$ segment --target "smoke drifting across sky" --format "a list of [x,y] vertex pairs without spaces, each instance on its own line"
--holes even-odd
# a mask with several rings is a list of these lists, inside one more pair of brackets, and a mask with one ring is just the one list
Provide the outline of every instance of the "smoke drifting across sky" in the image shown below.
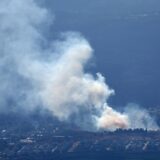
[[146,111],[134,106],[125,108],[124,113],[117,112],[106,103],[109,97],[114,94],[114,90],[110,89],[108,85],[105,82],[105,78],[99,73],[94,76],[91,74],[85,72],[85,66],[92,56],[93,50],[87,40],[79,34],[71,32],[61,34],[59,41],[49,42],[48,41],[43,34],[43,30],[49,26],[53,18],[45,8],[38,6],[34,0],[0,0],[0,57],[1,55],[0,64],[0,106],[1,112],[16,110],[20,112],[32,112],[39,106],[50,111],[57,118],[62,121],[70,121],[74,119],[75,123],[84,129],[89,128],[95,129],[114,130],[118,128],[140,128],[157,129],[158,127],[154,120]]

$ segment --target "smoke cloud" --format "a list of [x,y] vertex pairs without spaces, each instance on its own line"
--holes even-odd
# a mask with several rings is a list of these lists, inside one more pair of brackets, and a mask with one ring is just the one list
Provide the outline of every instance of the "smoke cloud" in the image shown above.
[[158,129],[157,125],[151,116],[146,111],[134,106],[128,108],[122,113],[115,110],[106,103],[109,97],[114,94],[114,90],[112,89],[106,84],[105,79],[99,72],[95,76],[85,71],[85,67],[93,55],[93,50],[88,41],[84,37],[77,33],[70,32],[61,34],[60,39],[56,41],[51,42],[43,35],[44,31],[52,22],[53,17],[46,9],[41,7],[33,0],[0,0],[0,57],[1,55],[0,64],[0,111],[5,112],[17,110],[20,112],[31,112],[40,106],[50,112],[61,121],[73,121],[73,117],[76,124],[83,128],[91,127],[95,129],[112,130],[119,128],[139,128]]

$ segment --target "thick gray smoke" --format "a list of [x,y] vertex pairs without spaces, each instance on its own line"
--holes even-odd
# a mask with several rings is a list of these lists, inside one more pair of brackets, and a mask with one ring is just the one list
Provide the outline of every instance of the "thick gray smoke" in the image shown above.
[[61,39],[53,42],[48,42],[43,35],[43,31],[51,22],[53,16],[49,14],[47,10],[38,6],[34,0],[0,0],[0,57],[1,55],[0,64],[0,107],[1,111],[17,110],[22,111],[33,111],[37,106],[41,106],[49,111],[61,121],[71,121],[71,117],[74,117],[76,123],[82,127],[87,126],[87,124],[91,124],[94,129],[114,130],[118,128],[140,128],[157,129],[158,126],[147,112],[138,108],[130,107],[123,113],[116,111],[106,103],[109,97],[114,94],[114,90],[110,89],[108,85],[105,82],[105,78],[99,73],[95,76],[89,73],[86,73],[84,68],[87,63],[92,58],[93,50],[87,40],[79,34],[70,32],[61,35]]

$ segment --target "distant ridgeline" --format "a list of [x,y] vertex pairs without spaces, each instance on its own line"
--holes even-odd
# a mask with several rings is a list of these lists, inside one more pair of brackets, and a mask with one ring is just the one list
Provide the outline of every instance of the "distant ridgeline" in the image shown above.
[[88,160],[90,159],[95,160],[109,158],[117,160],[126,158],[134,158],[137,160],[143,160],[147,159],[155,160],[159,160],[160,156],[160,131],[149,131],[140,129],[132,130],[124,130],[120,129],[114,132],[92,132],[82,131],[75,127],[71,127],[66,124],[58,122],[50,117],[48,115],[47,117],[38,115],[30,116],[30,118],[19,116],[13,115],[9,117],[9,115],[0,115],[0,159],[6,160],[8,159],[17,160],[23,159],[34,160],[48,159],[46,160],[55,159],[71,159],[81,160],[85,158]]

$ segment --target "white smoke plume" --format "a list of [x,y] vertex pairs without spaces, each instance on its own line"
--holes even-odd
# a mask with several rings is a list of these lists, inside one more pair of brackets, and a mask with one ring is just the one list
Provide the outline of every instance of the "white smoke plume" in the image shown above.
[[[92,125],[94,129],[114,130],[118,128],[140,128],[157,129],[158,127],[149,114],[145,111],[138,109],[127,110],[122,113],[116,111],[106,103],[109,97],[114,94],[114,90],[110,89],[108,85],[105,83],[105,79],[99,72],[95,77],[90,73],[86,73],[85,66],[92,57],[93,51],[88,41],[79,34],[70,32],[61,35],[61,39],[50,43],[43,34],[45,29],[52,22],[53,16],[44,8],[38,6],[34,0],[0,0],[0,57],[1,55],[0,64],[0,106],[1,112],[10,110],[29,111],[33,111],[38,105],[48,110],[61,121],[69,121],[73,120],[82,127]],[[133,120],[134,116],[136,117],[136,121]]]

